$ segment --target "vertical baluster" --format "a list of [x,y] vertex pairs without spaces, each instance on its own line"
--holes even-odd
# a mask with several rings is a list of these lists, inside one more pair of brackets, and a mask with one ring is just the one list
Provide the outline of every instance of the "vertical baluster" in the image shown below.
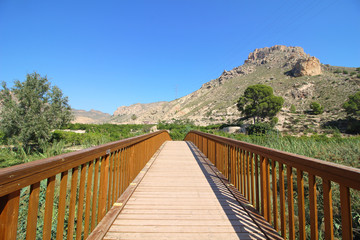
[[226,168],[227,178],[230,183],[231,181],[230,176],[231,178],[231,172],[230,174],[231,166],[230,168],[231,164],[230,161],[231,159],[229,155],[229,148],[231,148],[227,145],[225,145],[225,154]]
[[250,191],[251,193],[250,186],[250,162],[249,164],[250,160],[250,156],[249,151],[247,151],[246,156],[246,168],[247,184],[247,198],[250,203]]
[[259,213],[260,211],[260,197],[259,180],[259,163],[258,156],[256,153],[254,158],[255,160],[255,183],[256,187],[255,185],[256,195],[256,209]]
[[240,193],[244,193],[242,191],[242,165],[241,154],[241,150],[239,147],[237,150],[238,166],[238,189]]
[[[92,186],[93,186],[92,182],[93,174],[93,170],[94,162],[92,161],[89,162],[87,177],[86,192],[86,204],[85,209],[84,228],[84,239],[86,239],[88,235],[89,231],[90,219],[90,214],[91,198]],[[94,184],[95,186],[95,183]]]
[[112,183],[113,183],[114,174],[113,169],[114,171],[114,152],[111,152],[109,156],[109,177],[108,181],[107,204],[107,209],[109,210],[111,207],[113,202],[112,201],[112,193],[113,187],[114,187]]
[[281,231],[281,236],[285,238],[286,236],[286,220],[285,201],[285,188],[284,175],[284,171],[283,164],[281,163],[279,163],[279,178],[280,196],[280,213]]
[[53,211],[54,193],[56,176],[53,176],[47,179],[47,183],[45,203],[44,221],[43,230],[43,239],[51,239],[52,216]]
[[98,188],[99,182],[99,171],[100,159],[96,159],[95,161],[94,180],[92,197],[91,223],[91,230],[90,232],[95,228],[96,224],[97,208],[98,196],[98,192],[99,186]]
[[84,200],[85,187],[86,169],[86,164],[82,164],[81,166],[79,192],[78,206],[77,217],[76,235],[76,239],[81,239],[82,228],[83,222],[83,218]]
[[19,206],[20,194],[20,190],[17,190],[7,195],[0,197],[0,239],[12,240],[16,240],[17,230],[18,220]]
[[268,222],[271,223],[271,207],[270,192],[271,194],[270,185],[270,168],[269,159],[267,158],[265,158],[266,174],[266,192],[267,210]]
[[107,155],[103,157],[101,164],[100,181],[99,195],[98,214],[98,221],[99,223],[104,216],[106,212],[107,202],[108,183],[109,171],[109,162],[110,154],[107,154]]
[[272,190],[273,196],[272,200],[273,204],[273,225],[276,231],[279,231],[278,220],[278,212],[277,195],[277,180],[276,167],[276,163],[273,159],[271,162],[272,176]]
[[299,229],[300,239],[306,240],[305,223],[305,211],[304,192],[304,186],[303,171],[297,169],[297,176],[298,202],[298,209],[299,225]]
[[270,207],[266,204],[268,204],[267,197],[268,194],[267,189],[267,184],[266,179],[267,181],[266,172],[266,158],[262,156],[260,156],[260,177],[261,195],[261,200],[262,198],[261,205],[261,213],[264,217],[266,221],[269,221],[268,211],[268,207]]
[[352,220],[351,209],[350,192],[348,187],[341,185],[340,186],[340,196],[341,206],[342,226],[342,239],[345,240],[349,240],[353,239],[352,232]]
[[217,162],[217,144],[214,140],[214,163],[215,167],[218,167]]
[[235,157],[234,155],[235,163],[235,186],[238,191],[239,189],[239,161],[238,148],[236,147],[234,147],[234,153]]
[[63,239],[64,224],[65,216],[65,210],[66,206],[65,205],[66,201],[67,189],[68,171],[66,171],[61,173],[60,188],[59,198],[58,213],[58,219],[56,235],[56,239],[61,240],[59,239]]
[[309,195],[310,215],[310,219],[311,235],[311,239],[318,239],[318,218],[317,207],[316,180],[314,175],[310,174],[309,175]]
[[124,192],[129,183],[129,168],[128,164],[129,160],[129,148],[128,146],[125,150],[125,154],[124,169],[124,175],[123,192]]
[[77,192],[78,172],[78,167],[76,167],[72,169],[71,183],[71,187],[70,202],[69,209],[68,226],[67,239],[73,239],[74,224],[75,214],[76,198]]
[[120,195],[122,194],[124,190],[125,178],[125,170],[126,154],[126,148],[124,148],[121,153],[120,171],[120,184],[121,186]]
[[116,180],[115,185],[116,183],[115,192],[115,200],[116,202],[120,195],[120,168],[121,154],[121,150],[120,148],[117,152],[116,165]]
[[114,174],[113,181],[112,186],[113,184],[112,193],[112,202],[111,206],[117,200],[117,196],[118,180],[118,158],[119,150],[116,150],[114,154],[114,163],[113,170]]
[[241,149],[240,157],[241,165],[241,192],[244,196],[245,194],[245,172],[244,165],[245,167],[244,155],[244,151],[245,150]]
[[232,164],[231,169],[232,183],[235,187],[236,185],[236,163],[235,152],[235,148],[233,145],[231,148],[231,158]]
[[252,153],[250,153],[250,167],[251,183],[251,202],[254,207],[255,205],[255,194],[254,177],[255,177],[254,174],[254,154]]
[[134,145],[133,144],[130,148],[129,164],[130,173],[129,176],[129,184],[131,183],[134,178],[134,167],[135,167],[133,163],[134,163],[135,157]]
[[325,232],[325,239],[330,240],[334,239],[333,222],[333,214],[332,199],[332,195],[331,182],[328,180],[323,178],[324,203],[324,212]]
[[36,239],[36,234],[37,218],[38,212],[39,198],[40,186],[40,182],[38,182],[31,185],[30,190],[29,202],[28,209],[27,224],[26,239]]
[[221,144],[222,149],[223,169],[223,174],[227,180],[228,177],[227,174],[227,166],[226,151],[226,146],[225,144]]
[[288,194],[288,201],[289,227],[289,239],[295,239],[295,234],[294,215],[294,204],[293,200],[294,196],[293,191],[293,178],[292,167],[288,166],[287,167],[287,176]]

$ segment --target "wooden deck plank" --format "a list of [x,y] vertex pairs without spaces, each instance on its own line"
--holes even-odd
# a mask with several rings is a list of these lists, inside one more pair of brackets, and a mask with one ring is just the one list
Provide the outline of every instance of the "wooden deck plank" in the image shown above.
[[261,232],[251,218],[226,187],[208,166],[195,157],[186,142],[167,142],[134,192],[106,234],[104,239],[265,239],[265,235]]

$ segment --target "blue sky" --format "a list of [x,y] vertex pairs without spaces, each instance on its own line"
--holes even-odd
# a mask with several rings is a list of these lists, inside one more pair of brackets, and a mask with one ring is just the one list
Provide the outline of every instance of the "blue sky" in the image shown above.
[[169,101],[190,93],[200,88],[202,84],[218,77],[224,69],[228,70],[243,64],[249,53],[256,48],[269,47],[277,44],[303,47],[306,53],[319,58],[322,63],[339,66],[360,67],[360,0],[305,0],[301,1],[289,0],[278,1],[192,0],[159,0],[75,1],[0,0],[0,81],[6,81],[10,87],[14,80],[24,80],[27,73],[37,72],[48,77],[52,84],[60,87],[73,108],[87,110],[94,109],[113,114],[118,106],[159,101]]

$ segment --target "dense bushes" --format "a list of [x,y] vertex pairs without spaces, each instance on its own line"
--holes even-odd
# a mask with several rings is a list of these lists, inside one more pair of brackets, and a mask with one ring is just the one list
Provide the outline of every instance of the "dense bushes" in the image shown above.
[[324,107],[322,106],[317,102],[311,102],[310,107],[312,110],[312,114],[316,115],[321,114],[324,112]]
[[159,130],[169,130],[169,133],[173,141],[174,140],[183,140],[188,132],[191,130],[198,130],[206,132],[208,132],[211,130],[217,130],[219,129],[221,125],[220,124],[216,125],[202,126],[197,126],[192,123],[188,121],[177,121],[174,123],[169,124],[171,123],[160,122],[157,126]]
[[247,129],[247,131],[249,135],[259,135],[259,136],[267,134],[268,132],[272,130],[272,128],[270,124],[266,123],[258,123],[250,125]]

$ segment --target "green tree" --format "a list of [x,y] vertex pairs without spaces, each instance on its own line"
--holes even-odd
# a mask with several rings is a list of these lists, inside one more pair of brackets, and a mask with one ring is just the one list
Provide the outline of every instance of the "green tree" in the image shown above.
[[134,122],[137,118],[137,117],[134,113],[131,117],[131,118]]
[[322,106],[317,102],[311,102],[310,107],[312,109],[312,113],[316,115],[321,114],[324,112],[324,107]]
[[46,77],[42,77],[36,72],[31,74],[27,74],[25,82],[16,81],[12,89],[7,88],[6,83],[2,83],[2,89],[0,92],[0,103],[1,107],[0,116],[0,127],[9,143],[21,145],[26,148],[33,146],[39,147],[41,143],[45,143],[49,141],[51,137],[51,131],[64,125],[69,123],[72,118],[71,108],[68,103],[68,98],[63,96],[62,90],[55,86],[51,86]]
[[275,116],[279,112],[283,105],[284,101],[283,97],[273,95],[273,89],[269,86],[264,85],[260,84],[250,86],[245,90],[244,95],[240,97],[237,103],[237,107],[239,111],[241,111],[244,116],[253,118],[254,124],[261,119],[265,119],[267,117],[271,118]]
[[348,115],[356,116],[360,116],[360,91],[352,95],[349,96],[349,100],[347,101],[343,104],[343,108],[344,108]]

